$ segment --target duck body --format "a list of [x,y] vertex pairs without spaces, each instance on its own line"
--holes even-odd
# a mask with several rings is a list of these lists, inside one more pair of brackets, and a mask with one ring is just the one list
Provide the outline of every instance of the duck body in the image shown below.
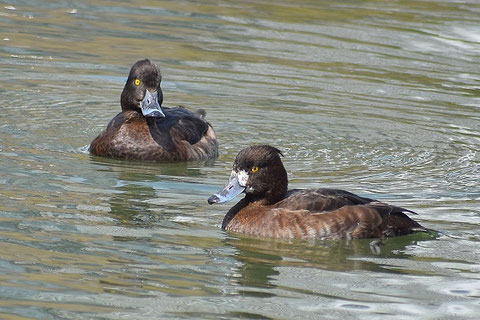
[[257,236],[279,238],[326,239],[379,238],[404,235],[419,231],[427,231],[427,229],[408,217],[405,212],[416,214],[409,210],[377,201],[369,198],[364,198],[343,190],[333,189],[314,189],[306,190],[296,189],[287,191],[287,175],[280,158],[280,150],[269,146],[254,146],[242,150],[236,158],[229,183],[218,193],[209,198],[209,203],[220,203],[230,200],[233,193],[245,192],[245,197],[227,212],[221,227],[226,230]]
[[165,118],[151,118],[141,117],[137,112],[121,112],[110,121],[106,129],[96,138],[92,142],[90,146],[90,152],[95,155],[100,156],[136,160],[161,161],[183,161],[216,158],[218,146],[215,134],[212,127],[201,116],[182,107],[175,108],[162,108]]
[[360,197],[342,190],[329,189],[300,190],[296,189],[288,192],[285,198],[276,203],[269,205],[257,200],[250,201],[247,197],[229,211],[222,224],[222,228],[231,231],[264,237],[285,238],[325,239],[378,238],[403,235],[423,230],[422,226],[407,216],[404,212],[408,210],[383,203],[370,199]]
[[183,107],[167,108],[161,106],[163,95],[160,88],[161,76],[157,67],[148,60],[141,60],[133,66],[124,88],[121,99],[122,111],[111,120],[104,131],[92,141],[89,149],[90,153],[99,156],[136,160],[161,161],[175,161],[202,160],[216,157],[218,153],[218,144],[213,128],[205,119],[205,114],[203,110],[192,112]]

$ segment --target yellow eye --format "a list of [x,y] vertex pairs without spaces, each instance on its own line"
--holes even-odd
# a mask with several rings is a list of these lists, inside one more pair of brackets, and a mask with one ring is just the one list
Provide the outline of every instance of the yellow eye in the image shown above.
[[254,173],[258,171],[259,167],[257,166],[255,166],[251,168],[251,171]]
[[139,86],[141,82],[139,79],[135,79],[134,84],[137,86]]

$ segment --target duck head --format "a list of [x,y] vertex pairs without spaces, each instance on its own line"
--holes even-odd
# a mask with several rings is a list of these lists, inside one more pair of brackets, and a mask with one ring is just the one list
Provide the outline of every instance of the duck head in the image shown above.
[[232,171],[228,182],[222,190],[208,198],[208,204],[223,203],[231,200],[240,193],[245,192],[247,198],[253,201],[262,200],[266,204],[271,204],[280,200],[285,196],[288,186],[288,180],[286,171],[280,158],[281,151],[271,146],[265,145],[248,147],[240,151],[234,162]]
[[145,59],[137,62],[132,66],[126,83],[121,96],[121,101],[122,111],[135,111],[140,113],[146,117],[161,118],[165,117],[161,107],[163,100],[163,94],[160,85],[162,77],[159,68],[149,60]]

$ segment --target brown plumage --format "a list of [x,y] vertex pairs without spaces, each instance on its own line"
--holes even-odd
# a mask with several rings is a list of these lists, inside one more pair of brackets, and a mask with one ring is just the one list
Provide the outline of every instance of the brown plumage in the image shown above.
[[121,103],[122,111],[111,120],[104,131],[91,142],[89,150],[94,155],[117,158],[139,160],[162,161],[175,161],[200,160],[217,157],[218,145],[213,128],[205,119],[205,110],[200,110],[194,113],[183,107],[170,108],[162,107],[163,95],[160,87],[161,79],[160,69],[147,59],[139,61],[133,65],[121,96]]
[[235,160],[230,180],[223,190],[208,199],[210,204],[228,201],[241,192],[245,192],[245,197],[227,212],[222,224],[222,228],[231,231],[264,237],[288,238],[323,239],[377,238],[403,235],[419,231],[428,230],[408,217],[404,212],[415,213],[409,210],[377,201],[372,199],[361,197],[346,191],[334,189],[291,190],[287,191],[288,181],[286,171],[280,159],[281,152],[276,148],[269,146],[253,146],[244,149],[238,154]]

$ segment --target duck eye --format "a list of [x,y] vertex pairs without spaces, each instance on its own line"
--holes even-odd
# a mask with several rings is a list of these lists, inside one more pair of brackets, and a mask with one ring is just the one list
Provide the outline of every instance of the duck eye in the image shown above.
[[140,85],[141,81],[139,79],[135,79],[134,82],[135,85],[138,86]]
[[256,172],[258,171],[259,167],[257,166],[255,166],[251,168],[251,172],[255,173]]

